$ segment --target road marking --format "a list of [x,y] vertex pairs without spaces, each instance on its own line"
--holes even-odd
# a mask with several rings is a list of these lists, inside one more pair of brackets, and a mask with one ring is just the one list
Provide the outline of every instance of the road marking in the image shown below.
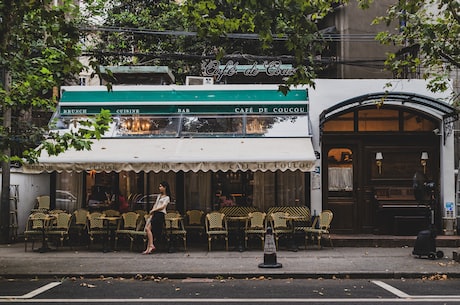
[[21,296],[0,296],[0,302],[4,302],[3,301],[2,299],[21,299],[21,300],[25,299],[29,299],[34,297],[40,294],[57,286],[61,284],[63,282],[52,282],[50,283],[45,285],[28,293]]
[[221,298],[217,299],[213,298],[209,299],[201,298],[197,299],[193,298],[138,298],[134,299],[20,299],[0,300],[0,303],[10,302],[33,303],[87,303],[91,304],[96,303],[154,303],[162,304],[169,303],[182,303],[186,304],[197,303],[205,304],[212,303],[222,303],[226,304],[231,303],[242,303],[246,304],[257,303],[324,303],[354,303],[392,303],[422,303],[445,302],[445,303],[454,302],[458,304],[460,298],[454,299],[427,298],[421,299],[383,298],[327,298],[289,298],[285,299],[277,298],[270,299],[254,298],[243,298],[239,299],[235,298]]
[[460,295],[410,295],[388,284],[381,281],[373,280],[371,282],[392,293],[398,297],[402,298],[419,299],[439,299],[437,300],[442,299],[444,300],[449,299],[460,299]]
[[371,282],[380,287],[401,298],[407,298],[411,297],[411,296],[396,288],[388,284],[381,281],[375,280],[371,281]]

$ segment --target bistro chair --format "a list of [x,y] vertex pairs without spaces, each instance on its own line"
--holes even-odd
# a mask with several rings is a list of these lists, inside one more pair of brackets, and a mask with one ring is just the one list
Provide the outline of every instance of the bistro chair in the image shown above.
[[225,214],[218,212],[211,212],[206,215],[206,222],[205,220],[206,233],[208,237],[208,250],[211,251],[211,243],[212,239],[216,239],[219,237],[224,237],[226,245],[226,249],[228,252],[228,227],[226,218]]
[[177,237],[182,238],[184,247],[184,250],[186,250],[187,231],[185,229],[183,219],[179,212],[168,212],[165,216],[165,232],[167,241],[169,246],[171,246],[171,242],[172,244],[174,238]]
[[[103,214],[104,215],[108,217],[118,217],[122,214],[117,210],[111,209],[107,209],[102,212]],[[109,225],[112,230],[116,230],[118,225],[118,221],[109,221]]]
[[35,240],[42,240],[43,234],[43,230],[46,230],[45,226],[47,225],[45,221],[47,217],[46,213],[40,212],[35,212],[31,214],[30,214],[26,223],[26,228],[24,232],[25,253],[27,250],[27,243],[29,239],[32,241],[32,250],[34,250],[34,246]]
[[103,211],[103,214],[109,217],[118,216],[120,216],[120,212],[116,210],[112,209],[108,209]]
[[330,242],[330,246],[333,247],[332,241],[330,235],[330,225],[332,221],[333,217],[332,211],[328,210],[323,210],[318,217],[315,218],[313,222],[311,227],[305,228],[305,244],[307,244],[308,236],[310,233],[314,237],[316,237],[318,242],[318,246],[321,247],[321,243],[322,235],[327,235]]
[[205,230],[204,219],[204,213],[202,210],[198,210],[194,209],[195,210],[190,210],[186,211],[185,224],[185,228],[189,233],[194,232],[196,232],[200,238],[203,234]]
[[78,235],[78,240],[80,244],[81,242],[81,238],[83,234],[86,230],[87,223],[87,219],[89,212],[88,210],[80,208],[80,209],[75,210],[73,213],[73,219],[71,223],[71,231],[73,232],[77,231],[76,232]]
[[[99,212],[93,212],[88,214],[87,219],[87,224],[86,226],[91,245],[93,244],[96,237],[99,236],[102,238],[106,233],[107,232],[102,219],[99,218],[103,215]],[[88,247],[90,246],[89,244]]]
[[145,230],[146,225],[147,221],[149,221],[151,220],[150,216],[152,216],[148,213],[142,216],[144,217],[139,217],[136,229],[135,231],[131,233],[135,240],[139,238],[142,238],[143,244],[143,249],[145,249],[147,244],[147,234]]
[[134,212],[138,214],[140,219],[143,220],[145,220],[144,216],[148,214],[149,213],[145,210],[135,210]]
[[66,211],[61,209],[54,209],[52,210],[51,210],[47,213],[55,215],[62,213],[66,213]]
[[133,232],[135,232],[137,228],[139,216],[140,215],[135,212],[126,212],[121,215],[122,219],[117,230],[115,232],[115,249],[117,249],[117,246],[119,237],[127,237],[130,241],[130,251],[132,251],[133,247],[134,240],[134,236]]
[[292,235],[292,229],[289,227],[287,219],[283,217],[289,215],[285,212],[280,212],[282,211],[278,212],[271,213],[270,218],[270,224],[272,228],[276,244],[276,247],[279,248],[279,241],[280,237],[287,237],[291,235]]
[[248,214],[248,218],[246,221],[244,233],[245,239],[245,247],[247,248],[248,243],[248,239],[252,236],[258,237],[261,241],[262,245],[262,250],[264,247],[264,241],[266,230],[266,213],[257,211],[258,212],[251,212]]
[[[59,238],[60,244],[60,246],[64,246],[64,239],[68,241],[69,239],[69,231],[71,223],[72,217],[72,215],[68,213],[63,212],[55,214],[56,218],[53,225],[48,228],[47,235],[50,237],[55,236]],[[59,243],[57,242],[56,243],[57,246]]]
[[36,203],[36,208],[31,211],[48,211],[50,208],[50,196],[46,195],[42,196],[40,196],[36,197],[37,205]]

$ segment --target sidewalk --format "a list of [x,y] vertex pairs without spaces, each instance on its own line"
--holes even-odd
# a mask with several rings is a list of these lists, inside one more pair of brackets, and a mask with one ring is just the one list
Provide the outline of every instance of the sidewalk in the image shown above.
[[263,250],[252,249],[244,252],[218,250],[209,252],[204,249],[195,249],[170,253],[160,251],[151,255],[145,255],[125,249],[118,252],[104,253],[95,249],[89,250],[84,247],[72,250],[68,247],[60,248],[56,251],[44,253],[32,252],[29,245],[28,253],[24,251],[24,243],[19,242],[9,245],[0,245],[0,276],[6,278],[47,278],[54,277],[58,278],[78,276],[89,277],[122,277],[149,276],[175,278],[200,277],[219,278],[235,277],[240,278],[265,276],[270,277],[321,278],[402,278],[416,278],[427,277],[437,274],[446,275],[450,278],[460,278],[460,263],[452,261],[453,251],[458,251],[458,248],[449,248],[437,247],[444,252],[444,258],[438,260],[420,259],[411,254],[413,248],[405,247],[380,248],[376,247],[324,247],[323,249],[313,248],[296,252],[284,251],[277,251],[277,262],[282,264],[282,268],[261,268],[257,266],[265,260]]

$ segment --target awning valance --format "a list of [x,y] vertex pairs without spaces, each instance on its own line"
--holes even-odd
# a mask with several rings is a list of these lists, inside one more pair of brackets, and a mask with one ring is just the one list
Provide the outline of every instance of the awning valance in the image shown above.
[[315,156],[310,138],[168,138],[142,139],[112,138],[108,139],[95,140],[90,151],[76,151],[72,149],[58,156],[49,156],[45,151],[39,159],[39,163],[24,165],[24,172],[30,173],[53,172],[78,172],[85,171],[108,172],[133,171],[137,172],[200,171],[276,171],[299,170],[305,172],[313,170],[315,162]]

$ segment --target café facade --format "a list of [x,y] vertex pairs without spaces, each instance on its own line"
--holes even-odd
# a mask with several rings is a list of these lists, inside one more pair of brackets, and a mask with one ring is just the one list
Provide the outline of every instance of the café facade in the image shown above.
[[[94,116],[103,109],[110,110],[113,120],[107,133],[99,140],[94,140],[90,151],[69,150],[58,156],[41,155],[37,164],[24,165],[17,173],[34,186],[32,195],[50,194],[52,207],[71,210],[82,207],[92,209],[101,207],[90,203],[107,202],[116,207],[121,195],[129,202],[129,209],[147,209],[152,204],[149,195],[157,192],[160,181],[169,181],[173,196],[172,207],[183,213],[187,210],[198,209],[208,212],[222,207],[221,195],[232,199],[231,205],[251,206],[263,211],[274,206],[307,206],[313,214],[329,208],[334,212],[333,232],[341,233],[412,234],[425,225],[425,214],[430,204],[426,199],[416,200],[414,193],[414,175],[419,172],[424,181],[434,181],[436,185],[435,222],[440,229],[444,229],[446,217],[456,218],[453,140],[452,123],[458,118],[455,109],[443,100],[447,95],[429,93],[423,80],[334,80],[318,79],[315,88],[293,87],[286,95],[279,91],[277,85],[115,86],[109,92],[105,86],[71,86],[62,88],[59,103],[53,119],[57,129],[63,132],[79,128],[77,120]],[[27,214],[32,202],[23,205]]]

